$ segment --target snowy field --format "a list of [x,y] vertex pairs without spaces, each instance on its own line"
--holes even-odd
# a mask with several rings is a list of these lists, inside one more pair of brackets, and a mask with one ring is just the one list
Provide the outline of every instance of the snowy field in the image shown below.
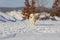
[[21,11],[13,11],[9,12],[5,12],[7,13],[0,12],[0,40],[60,40],[60,18],[57,18],[57,16],[55,21],[54,19],[54,21],[50,19],[46,20],[39,21],[37,20],[35,24],[36,25],[32,25],[28,20],[22,20],[22,17],[20,16],[22,16],[20,12]]

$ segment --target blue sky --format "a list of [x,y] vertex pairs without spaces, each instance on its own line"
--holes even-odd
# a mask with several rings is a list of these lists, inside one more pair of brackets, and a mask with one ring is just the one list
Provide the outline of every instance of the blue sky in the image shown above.
[[0,0],[0,7],[20,7],[24,6],[24,0]]
[[[24,5],[24,0],[0,0],[0,7],[23,7]],[[48,5],[47,3],[46,7],[51,7],[53,5],[51,5],[53,0],[49,0]]]

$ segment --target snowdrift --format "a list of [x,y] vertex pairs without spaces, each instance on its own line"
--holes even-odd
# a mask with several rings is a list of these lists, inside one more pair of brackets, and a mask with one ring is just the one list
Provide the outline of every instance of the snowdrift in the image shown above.
[[[28,32],[39,33],[43,32],[44,33],[55,33],[60,32],[60,20],[59,22],[60,18],[56,17],[56,19],[59,21],[52,21],[51,19],[47,20],[38,21],[38,19],[35,24],[36,25],[32,25],[28,20],[20,21],[23,20],[22,16],[21,11],[15,11],[14,9],[14,11],[3,13],[4,12],[0,12],[0,29],[1,27],[0,32],[0,39],[8,38],[13,37],[14,37],[19,33],[24,33]],[[43,15],[43,17],[44,17],[44,16]]]
[[0,12],[0,21],[4,22],[7,21],[13,21],[13,22],[17,20],[22,20],[23,19],[22,16],[21,11],[16,12],[18,11],[12,11],[10,12],[5,12],[7,13]]

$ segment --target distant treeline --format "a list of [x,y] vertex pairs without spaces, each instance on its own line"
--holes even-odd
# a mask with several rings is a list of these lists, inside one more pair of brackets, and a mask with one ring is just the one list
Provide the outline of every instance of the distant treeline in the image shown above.
[[25,7],[18,7],[14,8],[6,7],[0,7],[0,11],[2,12],[6,12],[9,11],[7,12],[15,10],[17,10],[15,11],[23,9]]

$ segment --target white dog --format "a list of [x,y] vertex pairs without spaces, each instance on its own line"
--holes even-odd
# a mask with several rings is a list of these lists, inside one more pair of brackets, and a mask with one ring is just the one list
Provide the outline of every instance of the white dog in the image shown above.
[[31,24],[35,24],[36,19],[35,21],[35,16],[32,12],[32,14],[30,14],[29,20]]

